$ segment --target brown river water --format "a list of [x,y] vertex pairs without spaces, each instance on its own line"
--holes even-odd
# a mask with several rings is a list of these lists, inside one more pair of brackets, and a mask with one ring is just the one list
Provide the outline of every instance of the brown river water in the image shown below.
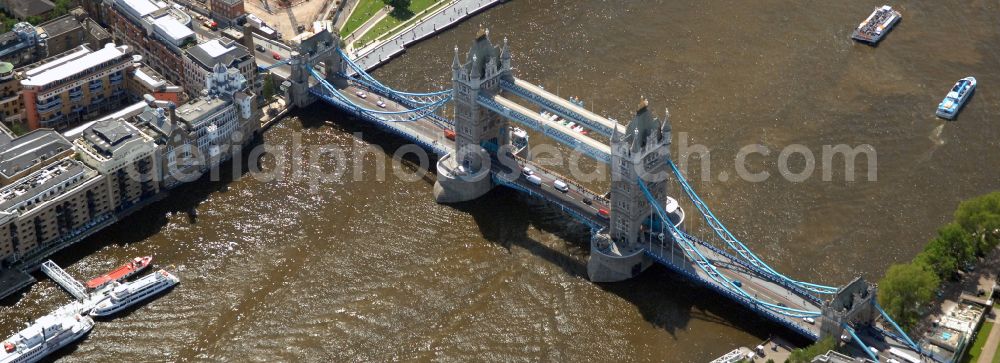
[[[637,361],[706,362],[738,346],[755,344],[773,334],[792,334],[658,266],[625,283],[593,284],[586,279],[589,232],[559,211],[501,188],[472,203],[437,205],[432,196],[434,173],[414,166],[414,160],[388,161],[384,180],[375,180],[377,160],[398,151],[404,142],[317,104],[276,126],[265,135],[264,144],[291,148],[297,136],[304,147],[324,145],[351,149],[357,137],[386,151],[370,152],[361,166],[364,182],[349,176],[315,186],[303,180],[260,181],[262,173],[222,174],[222,181],[199,181],[178,189],[167,199],[56,255],[54,260],[80,279],[98,275],[137,255],[154,255],[158,266],[173,266],[182,282],[168,294],[97,326],[85,340],[57,357],[64,362],[173,361],[275,362],[382,361]],[[669,106],[675,136],[711,149],[710,179],[694,178],[693,185],[730,229],[779,270],[800,279],[840,285],[859,274],[876,280],[890,264],[910,259],[961,200],[998,187],[1000,88],[1000,30],[995,21],[1000,5],[994,1],[910,1],[894,4],[905,18],[877,49],[851,42],[850,32],[878,3],[859,1],[557,1],[515,0],[495,8],[418,45],[373,74],[398,89],[429,90],[449,86],[453,46],[466,50],[480,23],[489,27],[495,43],[509,37],[517,75],[564,96],[579,96],[595,111],[625,121],[643,94],[660,115]],[[0,336],[8,336],[28,321],[70,300],[70,296],[39,274],[40,282],[0,305]],[[846,182],[841,158],[830,182],[820,178],[822,145],[871,145],[877,152],[877,180],[870,182],[861,156],[856,181]],[[979,90],[955,122],[943,122],[933,115],[937,104],[956,80],[969,74],[979,78]],[[803,182],[793,182],[779,176],[779,151],[797,143],[816,153],[817,171]],[[734,178],[735,154],[745,145],[761,143],[773,152],[748,158],[749,169],[773,174],[764,183]],[[274,155],[262,158],[266,173],[280,168]],[[789,159],[792,171],[806,164],[800,154]],[[392,172],[393,166],[417,176],[408,181]],[[594,181],[586,185],[602,191],[608,182]],[[690,218],[689,230],[699,231],[700,222]]]

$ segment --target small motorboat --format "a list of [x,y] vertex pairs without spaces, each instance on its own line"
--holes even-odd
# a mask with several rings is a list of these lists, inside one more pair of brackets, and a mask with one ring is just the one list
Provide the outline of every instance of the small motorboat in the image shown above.
[[962,79],[957,82],[938,106],[936,113],[937,116],[949,120],[953,120],[975,90],[977,82],[975,78],[970,76]]

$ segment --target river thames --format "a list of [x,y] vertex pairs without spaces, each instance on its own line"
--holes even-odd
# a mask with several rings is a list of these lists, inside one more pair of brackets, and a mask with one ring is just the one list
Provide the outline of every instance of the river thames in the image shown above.
[[[361,181],[347,176],[320,184],[293,178],[267,181],[262,176],[301,162],[278,163],[273,155],[262,157],[263,173],[222,173],[222,181],[203,180],[178,188],[167,198],[53,257],[71,274],[82,279],[101,274],[135,256],[154,255],[157,267],[173,267],[182,282],[170,293],[97,326],[85,340],[58,357],[65,362],[140,361],[310,362],[351,361],[633,361],[706,362],[740,345],[751,346],[773,334],[792,334],[657,266],[624,283],[593,284],[586,279],[589,231],[555,209],[500,187],[477,201],[455,205],[436,205],[432,195],[434,171],[390,159],[404,142],[316,103],[266,132],[262,142],[273,147],[328,146],[353,150],[372,143],[384,151],[368,152],[360,165]],[[480,23],[489,28],[495,44],[508,37],[516,75],[566,97],[578,96],[594,111],[626,122],[643,95],[659,116],[669,107],[675,140],[684,132],[688,143],[703,145],[711,152],[711,169],[703,179],[696,158],[687,172],[695,188],[730,229],[774,267],[792,277],[833,285],[843,284],[858,275],[877,280],[890,264],[909,260],[950,216],[960,200],[993,190],[998,186],[1000,97],[994,91],[1000,82],[1000,29],[995,26],[996,1],[914,1],[895,5],[905,18],[876,48],[850,41],[851,30],[878,4],[852,0],[835,2],[767,1],[553,1],[515,0],[496,7],[414,47],[373,74],[396,89],[433,90],[449,87],[453,48],[468,49]],[[877,154],[876,181],[869,177],[865,160],[859,156],[855,182],[846,181],[842,159],[835,159],[831,181],[822,180],[820,169],[800,183],[780,176],[778,152],[796,143],[814,152],[819,164],[823,145],[871,145]],[[40,274],[41,281],[0,305],[0,335],[5,336],[71,298]],[[979,90],[954,123],[935,118],[935,107],[955,81],[970,74],[979,78]],[[761,144],[773,152],[748,158],[750,169],[772,174],[762,183],[735,177],[737,151],[749,144]],[[594,190],[606,190],[608,181],[585,182]],[[791,169],[800,170],[806,163],[792,156]],[[385,178],[378,179],[379,159],[385,159]],[[689,206],[690,230],[700,226]],[[539,134],[531,142],[547,143]]]

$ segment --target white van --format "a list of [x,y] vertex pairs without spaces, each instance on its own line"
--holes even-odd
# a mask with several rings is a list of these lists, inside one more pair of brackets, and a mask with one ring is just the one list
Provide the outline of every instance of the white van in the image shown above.
[[564,193],[568,192],[569,190],[568,184],[561,180],[555,180],[553,183],[553,187],[557,190],[558,190]]
[[537,186],[540,186],[542,183],[541,179],[538,176],[534,175],[530,175],[525,177],[528,182]]

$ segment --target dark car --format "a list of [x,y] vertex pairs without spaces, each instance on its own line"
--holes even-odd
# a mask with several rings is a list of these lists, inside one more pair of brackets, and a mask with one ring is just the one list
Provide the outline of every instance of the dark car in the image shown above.
[[264,52],[265,50],[263,46],[261,45],[256,45],[255,47],[256,51],[260,52]]
[[306,29],[304,25],[299,25],[297,28],[298,33],[303,33],[305,30]]
[[593,201],[592,200],[592,199],[588,197],[584,197],[582,200],[584,204],[589,205],[591,205]]

